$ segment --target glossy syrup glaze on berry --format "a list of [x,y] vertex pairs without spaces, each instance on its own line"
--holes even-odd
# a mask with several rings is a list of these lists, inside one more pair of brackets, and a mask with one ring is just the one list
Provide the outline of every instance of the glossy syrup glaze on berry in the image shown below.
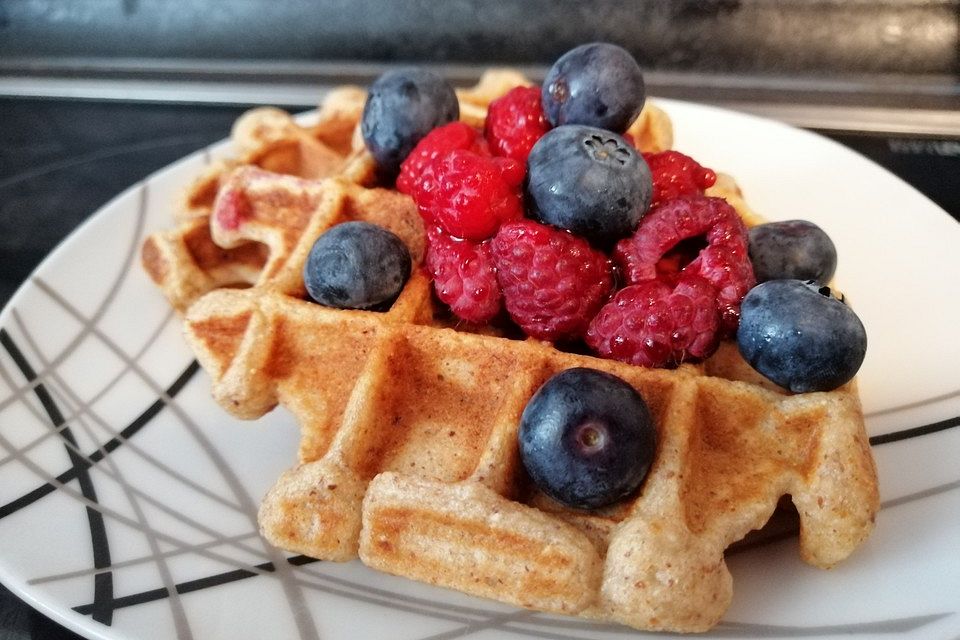
[[539,220],[574,233],[601,247],[605,247],[631,234],[648,208],[652,191],[651,174],[640,154],[619,135],[598,128],[576,125],[567,125],[553,129],[541,138],[531,151],[528,161],[528,177],[526,188],[528,207]]
[[519,188],[523,178],[523,166],[508,158],[491,158],[469,150],[458,149],[446,153],[425,164],[419,176],[416,189],[412,195],[425,222],[438,225],[447,233],[458,238],[480,241],[493,236],[502,223],[522,218],[524,210]]
[[[428,238],[425,266],[433,281],[436,294],[458,318],[473,323],[491,322],[503,309],[527,336],[554,342],[585,340],[595,354],[645,366],[673,366],[710,357],[720,340],[733,336],[738,327],[741,300],[755,283],[745,227],[737,212],[723,200],[703,195],[716,181],[716,173],[678,151],[639,154],[631,141],[606,130],[580,125],[552,126],[534,87],[517,87],[491,103],[482,132],[460,121],[439,126],[422,138],[404,162],[396,181],[397,189],[412,196],[427,226]],[[567,60],[554,89],[570,90],[574,78],[582,89],[596,84],[588,63],[595,54],[620,53],[592,45]],[[585,109],[588,102],[567,102],[559,106],[571,113]],[[620,268],[616,279],[612,264]]]
[[610,260],[602,253],[594,249],[583,239],[566,232],[528,220],[504,224],[493,239],[492,248],[499,281],[508,313],[527,335],[544,340],[555,341],[582,337],[590,321],[612,290],[613,280]]
[[452,238],[438,227],[429,227],[428,232],[428,243],[425,258],[425,266],[433,281],[434,289],[438,298],[449,306],[455,316],[472,323],[486,323],[493,319],[502,309],[502,296],[497,278],[489,240],[480,243]]
[[470,150],[484,156],[490,155],[486,142],[477,130],[463,122],[457,121],[435,128],[421,140],[403,162],[396,183],[397,190],[412,196],[419,187],[420,177],[427,165],[435,161],[440,157],[454,150]]
[[745,360],[759,372],[777,384],[795,393],[833,390],[852,379],[860,367],[865,356],[867,338],[863,323],[848,306],[833,296],[829,288],[814,281],[786,279],[768,281],[753,288],[743,300],[741,321],[737,334],[738,347]]

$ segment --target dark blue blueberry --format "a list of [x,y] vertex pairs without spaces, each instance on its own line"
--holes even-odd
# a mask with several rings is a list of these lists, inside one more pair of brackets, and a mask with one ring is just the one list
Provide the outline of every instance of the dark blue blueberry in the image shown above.
[[572,368],[555,375],[540,387],[525,407],[520,421],[519,438],[521,459],[532,480],[547,495],[570,508],[591,509],[609,505],[633,493],[642,483],[652,463],[656,446],[656,431],[646,403],[631,386],[618,377],[592,369]]
[[795,393],[832,390],[851,380],[864,360],[867,339],[864,327],[857,315],[843,302],[832,296],[829,288],[812,281],[790,280],[771,280],[753,288],[743,299],[737,338],[740,353],[751,366],[775,383]]
[[624,132],[638,116],[645,102],[645,88],[642,72],[631,54],[621,47],[607,43],[592,43],[576,47],[559,58],[549,71],[542,86],[542,103],[546,116],[553,125],[578,124],[593,126],[618,132]]
[[459,119],[459,104],[453,88],[443,77],[424,69],[412,68],[388,72],[379,77],[370,88],[361,121],[361,132],[366,145],[381,169],[388,174],[396,174],[402,162],[422,138],[434,128]]
[[606,246],[633,233],[650,204],[653,189],[651,172],[642,156],[620,136],[609,131],[580,125],[568,125],[552,129],[535,144],[528,158],[527,192],[532,214],[544,222],[568,230],[601,246]]
[[837,254],[835,246],[827,234],[815,224],[800,219],[759,225],[749,230],[749,254],[758,282],[780,279],[814,280],[818,282],[829,282],[837,267]]
[[318,238],[312,247],[304,267],[304,283],[311,298],[322,305],[345,309],[382,310],[388,308],[398,296],[410,275],[412,266],[409,250],[399,237],[384,228],[364,222],[347,222],[332,227]]

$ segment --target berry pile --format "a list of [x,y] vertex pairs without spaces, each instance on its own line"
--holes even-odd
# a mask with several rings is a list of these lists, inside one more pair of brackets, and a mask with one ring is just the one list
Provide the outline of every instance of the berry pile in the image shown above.
[[[437,297],[463,322],[480,324],[510,320],[528,336],[545,341],[584,343],[597,355],[644,367],[672,367],[709,358],[723,339],[735,338],[743,358],[770,380],[793,392],[829,391],[851,380],[863,361],[867,338],[858,317],[824,285],[836,268],[836,250],[824,231],[804,220],[761,225],[748,232],[737,211],[723,199],[705,196],[717,174],[681,152],[640,153],[627,130],[643,109],[645,92],[642,73],[633,57],[621,47],[597,42],[572,49],[554,64],[541,87],[516,87],[490,104],[482,131],[459,121],[454,89],[436,76],[416,70],[391,72],[373,84],[360,130],[384,177],[394,176],[397,189],[413,198],[424,222],[428,239],[424,263]],[[643,398],[625,381],[597,370],[576,368],[557,373],[533,395],[522,414],[518,436],[521,461],[533,482],[549,497],[576,510],[607,506],[638,490],[649,470],[656,450],[656,430]],[[398,239],[347,222],[320,236],[303,272],[310,296],[320,304],[357,309],[383,310],[398,295],[409,274],[409,258]],[[230,200],[224,225],[245,217],[245,202]]]
[[[716,173],[680,152],[640,153],[627,131],[645,105],[643,74],[630,54],[614,44],[593,43],[570,50],[553,65],[541,87],[516,87],[490,104],[482,132],[459,120],[452,87],[432,74],[416,70],[391,72],[373,84],[362,124],[365,142],[385,175],[396,175],[396,189],[413,197],[427,229],[428,243],[425,262],[437,296],[462,321],[479,324],[509,319],[529,336],[553,342],[583,341],[598,355],[648,367],[674,366],[710,357],[722,339],[737,337],[745,356],[767,376],[792,388],[808,387],[766,363],[777,358],[755,356],[764,346],[751,335],[761,323],[755,314],[746,328],[741,323],[741,303],[759,279],[795,278],[830,279],[837,259],[828,237],[810,224],[796,221],[747,231],[739,215],[726,201],[703,195],[716,182]],[[765,319],[781,317],[765,311],[766,297],[757,295],[750,309],[763,308]]]
[[[744,231],[735,212],[693,200],[698,226],[678,230],[671,221],[679,198],[701,197],[716,175],[680,153],[641,154],[624,134],[646,102],[643,76],[633,57],[621,47],[598,42],[573,49],[557,61],[541,87],[516,87],[490,104],[483,132],[456,120],[448,104],[450,91],[438,86],[434,77],[417,72],[395,72],[375,83],[366,114],[384,115],[387,104],[394,109],[383,121],[364,120],[366,141],[385,171],[396,171],[396,189],[413,197],[429,231],[425,266],[433,280],[436,294],[462,321],[487,324],[505,313],[528,336],[554,342],[585,341],[601,355],[649,366],[669,366],[709,356],[722,332],[735,329],[737,304],[752,284]],[[667,272],[641,269],[635,254],[645,256],[655,246],[654,268],[669,261],[663,254],[693,234],[706,237],[704,250]],[[616,292],[618,266],[626,277],[626,289]],[[425,106],[418,96],[433,95],[439,103]]]

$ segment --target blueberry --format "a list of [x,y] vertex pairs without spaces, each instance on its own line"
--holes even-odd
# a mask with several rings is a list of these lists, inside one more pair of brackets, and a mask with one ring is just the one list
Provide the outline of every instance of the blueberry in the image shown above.
[[749,230],[749,254],[758,282],[780,279],[814,280],[818,282],[829,282],[837,267],[837,254],[835,246],[827,234],[815,224],[801,219],[781,222],[773,222],[756,226]]
[[642,72],[631,54],[621,47],[607,43],[592,43],[576,47],[559,58],[549,71],[542,86],[542,105],[549,121],[555,126],[567,124],[579,124],[593,126],[619,132],[624,132],[638,116],[645,102],[645,88]]
[[393,175],[397,173],[402,162],[420,140],[434,128],[459,119],[459,104],[453,88],[446,80],[434,73],[423,69],[413,68],[388,72],[379,77],[371,86],[362,116],[361,131],[366,146],[383,172]]
[[652,463],[656,445],[656,432],[646,403],[631,386],[618,377],[594,369],[572,368],[555,375],[542,385],[527,404],[521,416],[519,439],[521,459],[534,483],[547,495],[567,506],[580,509],[596,508],[611,504],[634,492],[643,481]]
[[609,131],[580,125],[565,125],[551,130],[536,143],[528,158],[527,192],[532,213],[542,221],[573,232],[600,246],[606,246],[633,233],[650,204],[653,189],[651,172],[641,155],[620,136]]
[[743,299],[737,338],[740,353],[751,366],[775,383],[795,393],[832,390],[852,379],[862,364],[866,349],[866,333],[860,319],[846,304],[832,296],[829,288],[814,281],[788,280],[771,280],[753,288]]
[[311,298],[322,305],[344,309],[382,310],[389,307],[399,294],[411,273],[412,262],[409,250],[399,237],[384,228],[364,222],[347,222],[332,227],[318,238],[311,249],[305,264],[303,273],[305,285]]

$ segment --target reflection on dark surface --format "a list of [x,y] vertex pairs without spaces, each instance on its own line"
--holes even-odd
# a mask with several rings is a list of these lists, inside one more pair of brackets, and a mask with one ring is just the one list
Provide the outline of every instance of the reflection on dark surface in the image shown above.
[[210,143],[227,136],[234,119],[245,109],[238,107],[196,107],[32,100],[1,100],[0,106],[0,180],[0,301],[4,302],[54,246],[88,216],[117,194],[154,171]]
[[955,218],[960,221],[960,144],[959,139],[843,134],[830,134],[832,138],[852,148],[885,167],[921,191]]

